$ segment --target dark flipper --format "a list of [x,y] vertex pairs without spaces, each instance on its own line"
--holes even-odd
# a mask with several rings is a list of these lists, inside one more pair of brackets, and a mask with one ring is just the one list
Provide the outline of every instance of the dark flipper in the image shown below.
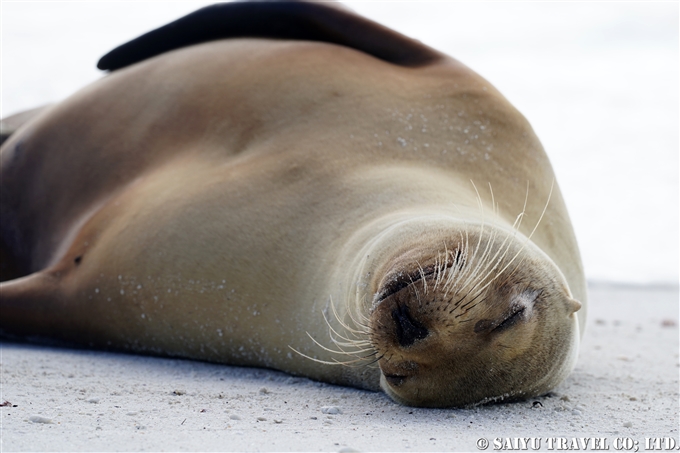
[[0,310],[3,314],[0,318],[0,338],[10,335],[23,336],[48,336],[58,332],[59,322],[64,322],[62,305],[64,301],[60,301],[58,281],[48,272],[39,272],[22,278],[0,283]]
[[[0,282],[11,280],[25,276],[29,271],[28,263],[23,260],[16,254],[17,248],[14,240],[15,236],[9,227],[12,223],[8,218],[7,211],[1,211],[0,232]],[[47,109],[50,105],[47,105],[17,113],[5,118],[0,119],[0,146],[6,141],[19,129],[24,125],[29,123]],[[11,171],[11,165],[5,165],[4,168],[0,168],[0,182],[7,176],[7,171]],[[8,148],[3,152],[11,153],[12,149]],[[7,193],[0,192],[0,194],[10,197]],[[18,146],[12,148],[16,150]]]
[[374,22],[347,11],[317,3],[284,1],[280,2],[238,2],[213,5],[196,11],[169,24],[147,33],[111,51],[99,60],[98,68],[104,70],[115,70],[172,50],[200,43],[227,38],[245,37],[316,41],[338,44],[367,53],[385,61],[399,65],[413,67],[422,66],[442,58],[442,54],[418,42]]

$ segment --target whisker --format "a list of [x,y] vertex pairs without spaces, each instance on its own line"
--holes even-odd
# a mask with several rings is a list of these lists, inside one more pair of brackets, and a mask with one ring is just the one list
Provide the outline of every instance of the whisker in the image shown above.
[[533,235],[537,229],[543,218],[550,202],[554,187],[554,179],[553,179],[547,201],[537,222],[530,234],[526,239],[522,245],[522,246],[507,264],[498,272],[497,276],[486,284],[482,289],[482,290],[487,287],[513,263],[515,259],[519,256],[526,246],[531,239]]
[[336,360],[332,361],[321,360],[307,355],[297,350],[289,345],[288,347],[294,352],[303,357],[312,361],[326,365],[330,365],[334,366],[338,365],[343,366],[349,366],[353,364],[361,361],[361,359],[351,360],[352,361],[341,362]]

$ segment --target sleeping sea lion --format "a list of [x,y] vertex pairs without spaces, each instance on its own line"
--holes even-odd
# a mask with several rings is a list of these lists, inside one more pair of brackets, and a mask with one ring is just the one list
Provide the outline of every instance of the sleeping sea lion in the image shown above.
[[87,346],[273,368],[327,382],[384,391],[396,401],[415,406],[464,406],[542,395],[563,380],[573,368],[585,319],[586,288],[577,243],[548,158],[526,119],[488,82],[452,58],[346,10],[318,3],[224,3],[205,8],[123,45],[102,58],[98,67],[111,72],[62,102],[13,121],[12,132],[1,148],[0,240],[2,268],[0,328],[5,336],[49,338]]

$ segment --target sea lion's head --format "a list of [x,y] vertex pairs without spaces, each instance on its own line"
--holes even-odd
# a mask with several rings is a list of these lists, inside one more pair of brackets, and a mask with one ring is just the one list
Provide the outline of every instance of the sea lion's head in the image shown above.
[[392,399],[407,405],[437,407],[465,406],[526,398],[547,392],[565,378],[573,366],[578,347],[578,324],[575,313],[582,305],[572,298],[564,277],[550,259],[526,238],[517,234],[487,228],[475,232],[471,231],[449,240],[435,254],[426,250],[399,251],[377,279],[377,288],[369,320],[370,343],[375,350],[381,373],[381,386]]

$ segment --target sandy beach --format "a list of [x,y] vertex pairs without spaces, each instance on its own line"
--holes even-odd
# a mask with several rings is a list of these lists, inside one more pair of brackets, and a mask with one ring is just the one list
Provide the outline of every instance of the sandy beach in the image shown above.
[[2,377],[2,400],[12,403],[1,408],[2,451],[453,451],[477,451],[480,437],[489,441],[488,451],[507,442],[506,438],[539,438],[541,450],[557,449],[564,442],[583,437],[593,448],[593,438],[604,438],[611,451],[629,442],[643,452],[648,438],[678,438],[679,408],[678,379],[678,288],[671,286],[631,286],[590,284],[590,317],[576,368],[567,380],[548,395],[522,402],[465,409],[434,410],[404,407],[391,402],[384,394],[328,385],[270,370],[233,367],[192,361],[4,342],[1,346]]

